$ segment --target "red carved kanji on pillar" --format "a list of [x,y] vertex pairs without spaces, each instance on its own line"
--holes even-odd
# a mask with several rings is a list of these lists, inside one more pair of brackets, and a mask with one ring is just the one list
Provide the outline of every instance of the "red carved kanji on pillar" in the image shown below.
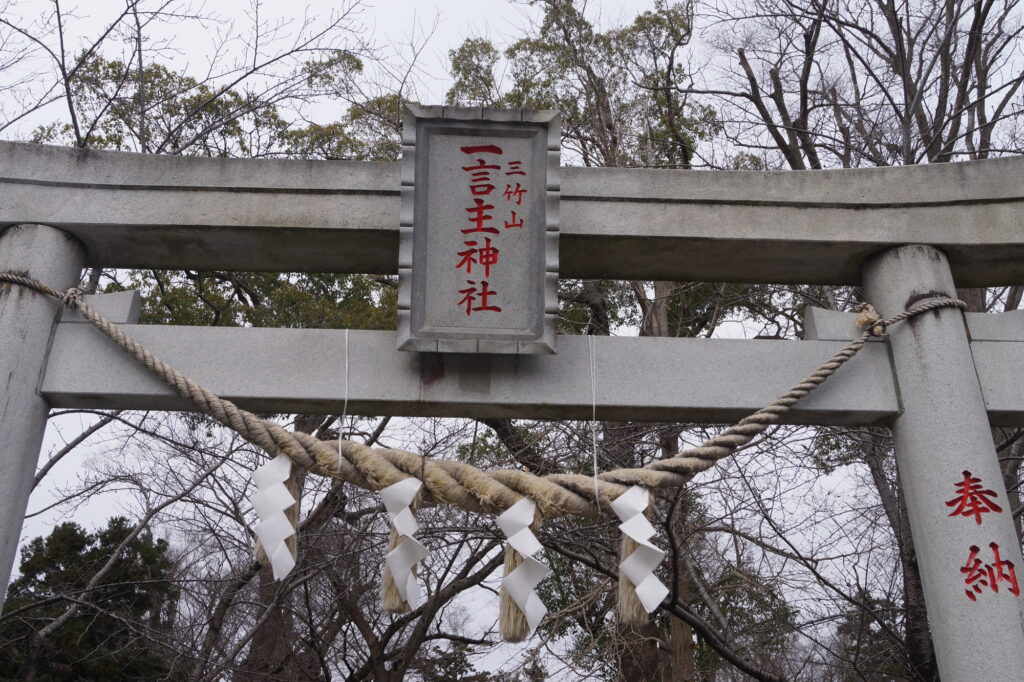
[[972,602],[977,600],[976,594],[981,594],[986,587],[994,593],[999,593],[999,583],[1004,582],[1008,584],[1007,590],[1015,596],[1019,597],[1020,591],[1013,562],[1001,558],[998,543],[992,542],[989,546],[993,554],[994,562],[989,564],[984,564],[978,556],[980,548],[974,544],[970,548],[970,553],[966,563],[959,571],[964,575],[965,594]]
[[994,586],[997,590],[998,583],[1004,581],[1009,584],[1008,591],[1019,597],[1020,591],[1015,572],[1015,568],[1013,563],[1007,560],[1002,560],[1000,554],[998,544],[993,542],[989,544],[993,552],[995,562],[991,566],[994,573]]
[[980,478],[972,476],[971,471],[963,470],[963,480],[956,484],[957,497],[946,502],[947,506],[955,508],[948,516],[974,517],[979,526],[982,522],[982,515],[989,512],[1002,513],[1002,508],[993,500],[998,495],[995,491],[982,488]]

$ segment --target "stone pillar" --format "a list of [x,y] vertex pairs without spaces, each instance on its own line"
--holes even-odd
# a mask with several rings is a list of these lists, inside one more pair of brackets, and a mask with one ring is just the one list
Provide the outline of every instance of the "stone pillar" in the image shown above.
[[[6,594],[45,429],[49,408],[38,392],[52,332],[59,313],[60,303],[42,294],[12,284],[0,284],[0,510],[0,603],[1,609]],[[32,277],[55,289],[65,289],[78,283],[85,250],[74,237],[54,228],[41,225],[16,225],[0,232],[0,271],[11,271]]]
[[[1011,570],[1024,587],[1024,569],[962,313],[958,309],[947,308],[917,316],[890,329],[889,342],[903,411],[892,425],[898,465],[921,575],[932,637],[943,682],[1013,682],[1024,677],[1024,630],[1020,597],[1012,592]],[[955,286],[945,254],[930,246],[912,245],[891,248],[867,261],[862,272],[865,297],[886,318],[934,298],[955,297]],[[965,475],[968,486],[980,489],[974,497],[978,512],[957,503],[965,487]]]

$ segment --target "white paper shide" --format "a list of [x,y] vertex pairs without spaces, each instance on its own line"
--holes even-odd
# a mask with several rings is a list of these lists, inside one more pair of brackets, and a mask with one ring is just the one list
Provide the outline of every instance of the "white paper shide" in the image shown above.
[[541,622],[547,610],[534,589],[538,583],[552,573],[549,567],[532,557],[543,549],[529,526],[534,521],[536,505],[532,500],[525,498],[516,503],[497,518],[497,524],[502,532],[507,536],[509,545],[523,557],[523,562],[503,579],[502,584],[514,602],[524,614],[531,631]]
[[417,608],[421,598],[419,585],[413,568],[417,563],[428,556],[429,552],[424,545],[413,537],[418,527],[411,505],[422,485],[421,480],[411,477],[380,490],[380,496],[392,523],[401,540],[397,546],[388,553],[385,560],[395,582],[398,592],[411,609]]
[[255,532],[271,564],[275,580],[283,579],[294,567],[295,560],[285,541],[295,533],[295,529],[285,512],[297,502],[285,484],[290,475],[292,463],[286,455],[280,454],[254,471],[250,477],[258,489],[251,501],[253,507],[259,519]]
[[611,507],[622,522],[619,526],[620,530],[639,544],[636,550],[623,560],[619,566],[621,573],[635,585],[636,593],[645,610],[649,613],[655,610],[668,594],[669,590],[654,574],[654,570],[664,558],[666,553],[648,541],[656,532],[644,513],[650,502],[649,492],[645,488],[638,486],[632,486],[611,503]]

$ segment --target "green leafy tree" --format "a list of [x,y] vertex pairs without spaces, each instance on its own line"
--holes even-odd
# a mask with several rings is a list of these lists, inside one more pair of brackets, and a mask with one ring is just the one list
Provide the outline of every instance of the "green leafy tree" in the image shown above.
[[[501,53],[487,39],[471,38],[449,53],[453,84],[446,97],[447,103],[471,106],[523,107],[559,110],[562,116],[563,144],[587,166],[690,167],[699,141],[709,139],[722,129],[713,109],[677,96],[675,85],[689,77],[684,64],[678,59],[678,51],[690,41],[689,4],[657,2],[654,9],[640,14],[628,26],[600,31],[586,18],[581,4],[570,0],[535,0],[529,4],[541,7],[543,14],[535,35],[516,41]],[[503,55],[509,75],[507,84],[499,81],[496,70]]]
[[842,681],[867,680],[874,682],[898,682],[915,679],[916,675],[909,664],[906,650],[900,646],[899,638],[893,638],[889,633],[902,631],[901,618],[904,608],[886,598],[880,598],[863,591],[858,596],[858,605],[853,606],[844,613],[836,631],[838,645],[834,653],[835,665],[841,672]]
[[446,647],[426,647],[421,650],[414,668],[424,682],[497,682],[496,678],[487,673],[476,671],[472,663],[469,659],[470,646],[461,642],[452,642]]
[[128,275],[105,286],[105,290],[140,289],[143,294],[142,323],[220,326],[257,326],[261,327],[390,329],[395,325],[396,283],[392,278],[321,273],[264,273],[192,271],[131,271]]
[[401,148],[401,112],[402,100],[398,94],[388,94],[354,102],[343,117],[337,121],[325,124],[310,123],[306,126],[289,129],[282,135],[286,154],[293,157],[332,160],[338,159],[368,161],[393,161],[399,159]]
[[[72,521],[58,525],[47,538],[37,537],[24,548],[20,566],[21,576],[9,586],[4,616],[0,623],[0,677],[7,679],[63,680],[166,679],[180,678],[158,644],[174,618],[178,594],[172,582],[173,563],[166,541],[143,532],[124,547],[115,566],[93,590],[86,592],[87,583],[99,567],[105,564],[133,529],[124,517],[114,517],[100,530],[91,534]],[[60,637],[44,641],[38,649],[33,634],[61,614],[69,602],[81,601],[83,606],[63,627]]]
[[[790,638],[781,633],[791,632],[795,629],[797,613],[783,596],[780,587],[772,581],[768,581],[754,569],[740,565],[726,567],[716,579],[708,585],[708,590],[715,599],[715,605],[726,621],[727,629],[737,634],[737,643],[752,653],[753,657],[761,663],[764,669],[771,670],[772,663],[786,653],[791,644]],[[728,666],[711,647],[702,642],[697,648],[697,669],[704,675],[710,677],[717,671],[724,671]],[[714,618],[706,603],[698,603],[695,610],[710,619]]]
[[476,106],[492,106],[501,99],[500,87],[496,80],[495,69],[501,57],[500,53],[489,40],[482,38],[471,38],[464,41],[459,47],[448,52],[450,63],[450,74],[453,80],[453,85],[446,94],[447,105]]
[[[80,146],[127,151],[142,149],[174,154],[253,157],[275,155],[328,159],[393,160],[399,151],[399,97],[391,95],[372,99],[351,108],[337,123],[300,126],[288,125],[273,100],[260,101],[258,96],[214,87],[154,62],[139,72],[130,64],[93,55],[84,57],[71,85],[71,97],[80,122],[89,122]],[[176,271],[170,272],[130,271],[104,286],[105,292],[133,288],[144,291],[143,322],[164,324],[385,329],[393,327],[397,284],[393,278],[354,275]],[[307,63],[303,71],[309,92],[341,92],[362,69],[362,62],[349,52],[337,51],[325,60]],[[75,127],[70,123],[55,123],[35,129],[33,142],[75,144]],[[89,290],[98,285],[102,272],[90,273]]]
[[[220,89],[157,63],[147,64],[139,74],[134,65],[93,55],[85,57],[71,84],[71,97],[79,119],[85,126],[79,129],[82,139],[76,146],[124,151],[144,151],[201,156],[259,156],[267,154],[287,127],[272,101],[261,101],[258,95],[243,93],[233,89]],[[66,122],[39,126],[32,136],[33,143],[76,144],[74,123]]]
[[464,642],[453,641],[444,647],[436,646],[422,648],[410,670],[418,674],[422,682],[542,682],[548,679],[546,670],[538,655],[530,655],[520,673],[490,673],[477,671],[469,659],[473,646]]

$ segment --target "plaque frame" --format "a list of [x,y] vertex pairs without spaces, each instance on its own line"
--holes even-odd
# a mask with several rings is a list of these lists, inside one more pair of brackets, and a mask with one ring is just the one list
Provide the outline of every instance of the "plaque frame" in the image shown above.
[[[401,178],[401,200],[399,234],[397,348],[406,351],[454,353],[514,354],[555,354],[558,315],[560,158],[560,116],[557,111],[524,109],[503,110],[477,107],[426,106],[406,103],[403,107]],[[532,170],[547,173],[543,183],[545,195],[539,205],[544,232],[539,241],[539,253],[532,253],[530,266],[543,274],[542,290],[537,300],[528,302],[532,323],[529,332],[467,327],[465,331],[440,331],[428,328],[423,319],[426,300],[425,272],[417,273],[414,263],[426,270],[426,182],[417,183],[417,166],[423,167],[434,135],[465,130],[467,134],[477,134],[484,129],[491,129],[499,141],[503,130],[508,137],[524,138],[524,134],[540,140],[544,159],[543,167]]]

